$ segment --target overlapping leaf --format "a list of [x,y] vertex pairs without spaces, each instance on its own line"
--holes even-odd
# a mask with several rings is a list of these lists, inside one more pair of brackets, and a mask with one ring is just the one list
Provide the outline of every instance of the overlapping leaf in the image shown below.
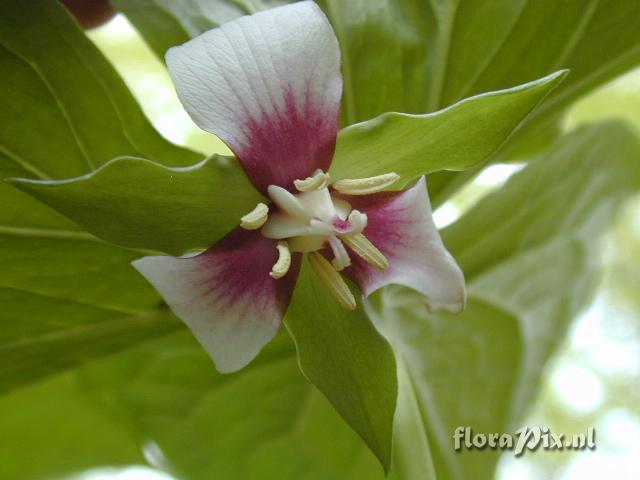
[[[607,2],[599,0],[557,2],[553,0],[500,0],[489,2],[478,0],[355,0],[351,1],[319,0],[320,4],[329,17],[341,43],[345,84],[343,104],[343,124],[348,125],[372,118],[385,112],[425,113],[435,111],[472,95],[506,88],[539,78],[561,69],[568,69],[573,73],[527,121],[501,152],[500,160],[510,160],[540,148],[557,134],[560,116],[570,103],[599,85],[640,63],[640,4],[634,0]],[[170,39],[183,41],[234,17],[270,7],[279,2],[253,2],[186,0],[171,1],[118,0],[117,4],[129,17],[161,57],[171,45],[160,29],[169,25],[152,21],[158,15],[175,24],[173,30],[180,33]],[[470,178],[470,174],[438,173],[430,182],[433,203],[440,204],[458,187]],[[140,15],[142,3],[150,17]]]
[[[427,314],[417,294],[395,287],[378,294],[370,305],[373,317],[393,346],[399,363],[400,409],[396,414],[395,446],[392,470],[393,479],[435,478],[444,479],[491,478],[497,455],[487,451],[455,453],[451,448],[451,434],[458,425],[469,425],[477,431],[512,431],[518,427],[547,357],[563,336],[568,323],[588,300],[598,274],[593,251],[620,203],[640,189],[639,139],[619,124],[608,124],[580,130],[557,146],[547,159],[538,159],[511,180],[505,188],[491,195],[445,232],[445,239],[466,269],[470,283],[470,299],[467,311],[459,316]],[[374,459],[321,396],[312,392],[296,372],[294,348],[286,336],[280,336],[248,369],[233,377],[218,375],[200,348],[188,336],[173,336],[82,371],[81,380],[106,405],[116,406],[131,417],[124,424],[134,427],[135,436],[153,440],[165,455],[165,467],[187,479],[223,473],[225,478],[270,478],[370,480],[383,477]],[[478,242],[456,240],[460,234]]]
[[[0,295],[2,302],[0,354],[0,389],[5,390],[93,357],[116,350],[175,328],[176,323],[165,314],[149,314],[159,306],[160,299],[128,264],[139,255],[104,244],[61,215],[6,184],[0,184]],[[83,174],[114,156],[126,153],[146,155],[158,161],[173,164],[194,162],[199,156],[168,143],[154,131],[113,69],[86,38],[62,8],[51,1],[34,2],[3,2],[0,6],[0,101],[3,106],[0,116],[0,173],[1,177],[61,178]]]
[[[240,217],[252,209],[261,197],[252,187],[236,161],[225,157],[214,157],[188,168],[169,168],[143,159],[121,158],[113,161],[91,174],[68,180],[11,180],[16,186],[67,216],[103,240],[124,246],[157,250],[178,255],[194,248],[206,248],[237,225]],[[405,184],[422,174],[444,169],[460,170],[482,162],[501,145],[528,114],[563,79],[564,73],[558,73],[543,79],[510,89],[474,97],[442,111],[422,116],[391,114],[341,130],[331,172],[335,178],[359,178],[394,171],[400,174]]]

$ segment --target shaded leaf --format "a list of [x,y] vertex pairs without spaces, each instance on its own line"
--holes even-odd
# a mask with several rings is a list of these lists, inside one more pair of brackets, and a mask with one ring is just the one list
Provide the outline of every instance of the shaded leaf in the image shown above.
[[391,462],[392,428],[397,396],[396,366],[393,354],[388,344],[372,325],[361,307],[351,311],[344,309],[331,295],[305,259],[286,318],[286,325],[296,344],[300,366],[305,375],[329,400],[354,430],[362,437],[379,459],[388,472]]
[[[391,111],[421,114],[438,110],[464,98],[517,85],[562,69],[570,69],[571,75],[526,122],[493,160],[509,161],[538,151],[558,136],[562,112],[575,100],[600,85],[640,63],[640,4],[634,0],[607,2],[595,0],[558,2],[554,0],[496,0],[489,4],[481,0],[429,0],[421,1],[355,0],[347,2],[320,0],[319,4],[328,15],[341,44],[345,85],[342,116],[344,125],[350,125]],[[273,6],[276,2],[234,2],[219,0],[212,2],[179,0],[148,5],[149,10],[173,17],[182,31],[192,37],[235,17]],[[439,205],[476,173],[437,173],[429,183],[433,203]],[[137,1],[119,0],[118,4],[161,55],[170,45],[154,41],[160,37],[159,25],[131,13]]]
[[72,375],[58,376],[0,397],[0,421],[3,433],[0,451],[0,477],[9,480],[39,480],[82,471],[97,465],[113,466],[145,463],[141,448],[141,443],[124,424],[114,421],[114,416],[88,397]]
[[75,179],[56,181],[12,180],[13,184],[72,219],[88,231],[106,241],[126,247],[149,249],[179,255],[189,250],[207,248],[238,225],[241,216],[251,211],[262,198],[249,182],[234,158],[214,156],[190,167],[171,168],[143,159],[127,157],[115,159],[92,173]]
[[[61,215],[14,188],[0,182],[0,295],[2,302],[0,353],[2,360],[0,389],[5,390],[166,332],[179,326],[164,314],[152,315],[161,303],[157,294],[129,265],[139,254],[106,245]],[[141,154],[168,164],[193,163],[200,156],[169,144],[155,132],[116,73],[57,2],[38,1],[34,2],[1,2],[0,7],[0,96],[3,107],[0,117],[0,177],[59,178],[83,174],[113,157],[127,153]]]
[[457,454],[451,449],[452,434],[458,426],[470,426],[477,432],[512,432],[521,427],[523,418],[531,404],[546,362],[562,340],[571,321],[589,303],[598,279],[597,249],[602,235],[610,225],[621,202],[640,190],[640,139],[621,123],[609,123],[583,129],[569,136],[544,157],[536,159],[503,187],[483,200],[442,233],[445,243],[464,269],[469,283],[469,306],[461,315],[429,315],[419,295],[404,289],[392,288],[380,293],[374,317],[393,346],[400,366],[406,368],[419,409],[416,421],[424,422],[438,479],[492,478],[497,456],[489,451],[464,451]]

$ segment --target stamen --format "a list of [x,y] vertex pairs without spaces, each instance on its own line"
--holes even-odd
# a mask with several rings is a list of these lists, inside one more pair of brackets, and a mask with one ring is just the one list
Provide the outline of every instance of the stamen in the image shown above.
[[366,195],[379,192],[389,187],[399,180],[400,176],[393,172],[387,174],[361,179],[345,179],[337,181],[332,185],[334,189],[342,193],[350,195]]
[[356,301],[351,291],[341,276],[325,258],[319,252],[313,252],[308,256],[311,267],[321,280],[328,288],[332,294],[338,301],[342,307],[348,310],[354,310],[356,307]]
[[336,236],[332,236],[329,240],[329,244],[331,248],[334,255],[332,262],[333,267],[338,271],[340,271],[350,266],[351,264],[351,260],[346,249],[343,244],[341,240]]
[[328,173],[325,173],[321,170],[317,170],[314,175],[303,180],[295,180],[294,185],[298,191],[302,192],[306,192],[319,190],[327,187],[330,181],[330,177]]
[[362,258],[369,263],[382,270],[386,269],[389,264],[386,258],[361,232],[360,234],[345,236],[341,239]]
[[275,279],[280,279],[288,273],[291,263],[291,254],[288,245],[286,241],[279,241],[277,244],[278,255],[279,255],[277,262],[273,265],[272,269],[269,275]]
[[247,230],[256,230],[262,227],[268,218],[268,214],[269,210],[266,204],[262,203],[258,203],[254,209],[249,213],[245,215],[241,218],[240,226]]

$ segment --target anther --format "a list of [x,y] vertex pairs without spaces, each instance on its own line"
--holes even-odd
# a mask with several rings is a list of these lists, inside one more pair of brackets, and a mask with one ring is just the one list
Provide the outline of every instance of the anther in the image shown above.
[[327,260],[319,252],[311,252],[308,257],[310,265],[314,271],[336,299],[342,307],[348,310],[354,310],[356,307],[356,301],[351,291],[341,276]]
[[262,203],[258,203],[254,209],[249,213],[245,215],[241,218],[240,226],[247,230],[256,230],[262,227],[268,218],[268,214],[269,210],[266,204]]
[[275,279],[279,279],[283,277],[288,273],[291,263],[291,254],[288,245],[286,241],[279,241],[277,244],[278,256],[278,260],[273,266],[271,272],[268,274]]
[[317,170],[314,175],[303,180],[295,180],[294,185],[298,191],[305,192],[316,191],[327,187],[330,181],[330,177],[328,173],[325,173],[321,170]]
[[382,270],[386,269],[389,264],[385,256],[361,233],[358,234],[343,236],[342,239],[352,250],[367,262]]
[[382,175],[360,179],[345,179],[337,181],[332,185],[334,189],[342,193],[350,195],[366,195],[379,192],[389,187],[399,180],[400,176],[393,172]]

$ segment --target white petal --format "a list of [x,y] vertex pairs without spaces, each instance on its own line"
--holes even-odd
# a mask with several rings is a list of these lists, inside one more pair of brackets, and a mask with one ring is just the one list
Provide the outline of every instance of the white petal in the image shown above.
[[217,135],[235,152],[256,187],[264,193],[269,183],[291,188],[294,179],[304,179],[319,169],[327,171],[334,151],[342,89],[339,46],[327,18],[314,2],[304,1],[243,17],[201,35],[181,46],[172,48],[167,52],[166,59],[179,96],[186,110],[201,128]]
[[354,208],[366,212],[369,221],[363,233],[387,258],[389,265],[385,270],[380,270],[370,265],[355,255],[351,255],[353,264],[346,272],[358,283],[364,294],[368,295],[385,285],[398,284],[410,287],[424,294],[426,302],[430,310],[444,309],[454,312],[458,312],[463,309],[465,302],[465,283],[463,273],[451,255],[446,249],[432,218],[432,212],[424,177],[422,177],[417,184],[405,191],[364,196],[347,197]]
[[174,313],[184,321],[213,359],[219,371],[224,373],[236,371],[250,362],[260,350],[277,333],[296,281],[300,260],[299,255],[295,257],[287,275],[277,280],[270,277],[269,272],[278,259],[275,241],[264,238],[259,233],[237,229],[204,253],[192,257],[178,258],[167,256],[143,257],[132,264],[161,294]]

